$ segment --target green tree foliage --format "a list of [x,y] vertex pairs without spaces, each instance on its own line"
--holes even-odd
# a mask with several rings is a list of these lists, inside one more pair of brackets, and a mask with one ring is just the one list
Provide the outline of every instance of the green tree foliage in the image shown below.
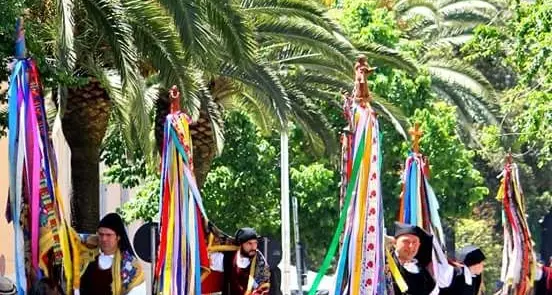
[[123,218],[125,222],[130,223],[136,220],[141,220],[146,222],[153,221],[158,221],[160,186],[160,180],[158,175],[152,175],[147,178],[135,197],[121,206],[117,211]]
[[[510,7],[510,17],[505,19],[505,26],[480,26],[476,28],[474,38],[461,49],[464,58],[492,75],[486,74],[496,87],[505,91],[499,96],[500,114],[502,118],[500,126],[488,126],[481,129],[479,137],[482,147],[477,153],[496,170],[489,174],[487,181],[493,190],[498,186],[494,178],[502,166],[504,155],[511,150],[514,155],[514,160],[520,168],[521,180],[526,200],[528,221],[538,248],[541,235],[538,221],[546,212],[552,203],[550,188],[552,184],[549,177],[552,166],[552,128],[552,97],[550,93],[552,86],[552,58],[549,45],[552,39],[552,3],[548,1],[537,1],[532,4],[521,2]],[[495,202],[497,210],[497,223],[501,205]]]
[[10,59],[13,58],[14,53],[15,35],[15,24],[18,17],[22,16],[23,8],[23,0],[7,0],[2,2],[2,9],[0,9],[0,64],[1,62],[0,71],[0,81],[7,81],[8,75],[8,70],[6,66]]
[[[211,220],[227,233],[233,234],[236,229],[245,226],[255,226],[259,233],[280,240],[280,154],[279,135],[276,131],[269,136],[263,136],[245,113],[231,112],[226,117],[226,147],[221,156],[215,160],[202,190],[205,206]],[[306,151],[305,135],[298,129],[292,128],[290,135],[290,195],[298,199],[301,240],[307,249],[308,261],[316,265],[321,262],[329,242],[326,233],[333,232],[338,215],[338,180],[339,174],[324,160],[316,161]]]
[[[480,26],[475,31],[475,37],[462,48],[466,60],[476,63],[485,63],[492,66],[496,65],[513,69],[514,73],[504,78],[509,79],[513,74],[519,81],[504,93],[500,101],[501,112],[504,117],[505,128],[506,132],[500,140],[501,144],[511,147],[513,151],[527,152],[537,160],[537,168],[543,168],[552,161],[552,115],[552,97],[549,92],[552,87],[552,53],[549,45],[552,39],[552,4],[546,1],[534,4],[522,3],[514,9],[515,16],[504,27],[488,26]],[[483,133],[483,137],[489,141],[489,136],[503,135],[496,133],[495,127],[487,127]],[[489,149],[485,155],[491,157],[500,146],[496,141],[494,146],[487,146]]]

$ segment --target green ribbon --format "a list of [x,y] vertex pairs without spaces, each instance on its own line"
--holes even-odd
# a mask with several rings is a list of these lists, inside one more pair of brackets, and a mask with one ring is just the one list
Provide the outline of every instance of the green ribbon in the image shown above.
[[327,254],[309,291],[308,295],[315,295],[316,292],[321,282],[322,278],[326,273],[336,252],[338,246],[341,233],[343,230],[349,206],[355,188],[359,170],[365,150],[366,134],[367,133],[363,132],[353,165],[352,174],[347,187],[346,196],[343,208],[341,212],[337,228],[333,236],[331,244]]

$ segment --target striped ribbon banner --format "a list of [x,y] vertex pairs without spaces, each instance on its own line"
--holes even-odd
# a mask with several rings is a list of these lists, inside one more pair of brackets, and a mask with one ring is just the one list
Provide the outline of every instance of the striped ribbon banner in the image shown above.
[[33,284],[30,278],[39,279],[43,276],[55,277],[50,272],[54,265],[60,265],[63,278],[56,274],[60,284],[69,283],[66,287],[69,291],[73,277],[72,272],[69,232],[63,213],[63,204],[57,185],[56,159],[49,133],[47,120],[38,69],[34,61],[24,57],[24,36],[22,28],[22,22],[18,21],[18,38],[16,48],[18,59],[14,62],[8,92],[9,126],[9,169],[10,181],[9,200],[10,208],[9,215],[14,227],[15,271],[18,294],[26,294],[27,288]]
[[200,194],[192,170],[191,145],[191,137],[189,129],[189,119],[184,113],[175,112],[168,115],[165,126],[161,171],[160,222],[160,238],[159,255],[156,264],[154,277],[155,283],[155,291],[162,294],[187,295],[201,295],[201,270],[209,268],[209,262],[204,228],[207,223],[207,219]]
[[381,156],[381,145],[379,127],[375,112],[369,105],[353,105],[346,103],[345,113],[350,115],[350,126],[351,134],[345,135],[342,141],[343,146],[342,185],[346,186],[342,200],[342,209],[337,228],[333,236],[329,250],[308,294],[315,295],[322,278],[326,273],[337,250],[341,239],[342,243],[337,268],[334,294],[368,295],[383,294],[385,287],[384,267],[385,263],[384,245],[383,212],[380,178]]
[[536,257],[533,248],[532,240],[525,213],[526,212],[523,193],[519,178],[519,174],[517,165],[511,162],[511,157],[510,155],[501,175],[502,178],[497,197],[503,204],[502,219],[503,219],[504,241],[501,280],[504,284],[499,294],[525,295],[529,293],[532,287],[536,272]]
[[430,262],[433,268],[432,272],[436,281],[436,288],[432,294],[438,294],[438,287],[444,288],[448,287],[452,279],[454,269],[449,264],[446,254],[445,241],[441,220],[439,214],[439,204],[435,194],[428,181],[429,165],[423,155],[417,152],[411,152],[405,162],[405,169],[403,175],[403,189],[400,198],[400,205],[398,221],[404,223],[418,226],[433,235],[432,249],[431,253],[427,253],[428,257],[423,257],[428,261],[421,261],[425,264]]

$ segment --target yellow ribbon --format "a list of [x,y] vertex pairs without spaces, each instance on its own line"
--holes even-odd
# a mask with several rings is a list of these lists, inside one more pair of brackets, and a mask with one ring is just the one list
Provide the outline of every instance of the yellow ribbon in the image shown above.
[[408,290],[408,286],[403,278],[397,265],[389,250],[390,249],[386,249],[386,255],[388,266],[394,281],[397,285],[402,293],[404,293]]

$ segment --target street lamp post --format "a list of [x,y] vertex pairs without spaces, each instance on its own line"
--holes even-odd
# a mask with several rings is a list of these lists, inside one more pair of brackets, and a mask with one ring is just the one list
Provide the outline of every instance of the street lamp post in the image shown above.
[[288,145],[288,136],[286,126],[285,124],[281,131],[281,223],[282,245],[282,276],[281,287],[283,295],[291,295],[291,288],[290,284],[291,272],[291,258],[290,251],[291,247],[290,226],[289,178],[289,168]]

